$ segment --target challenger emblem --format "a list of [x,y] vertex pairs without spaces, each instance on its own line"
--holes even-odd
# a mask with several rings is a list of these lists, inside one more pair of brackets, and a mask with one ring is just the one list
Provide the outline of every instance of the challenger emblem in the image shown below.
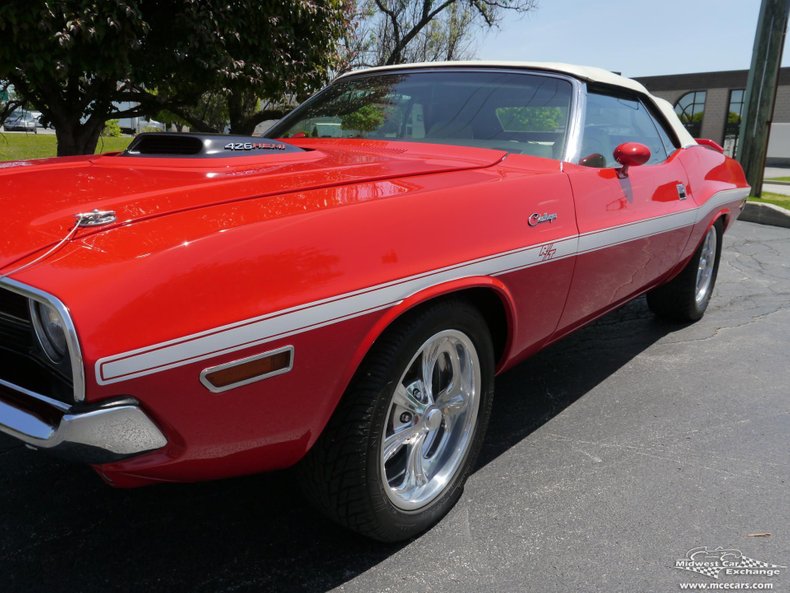
[[534,213],[529,216],[528,221],[529,226],[534,227],[541,223],[548,222],[550,223],[557,218],[557,213]]

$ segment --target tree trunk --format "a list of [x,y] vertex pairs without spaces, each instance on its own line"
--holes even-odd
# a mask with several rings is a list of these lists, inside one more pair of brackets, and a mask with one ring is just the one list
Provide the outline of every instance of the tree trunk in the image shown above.
[[254,120],[254,116],[257,110],[258,100],[254,93],[234,88],[228,97],[228,110],[230,122],[230,132],[234,134],[248,135],[252,135],[258,122]]
[[95,114],[88,121],[83,124],[77,119],[76,121],[61,121],[57,123],[55,129],[57,141],[57,156],[68,156],[90,154],[95,152],[99,137],[104,125],[103,118],[97,118]]

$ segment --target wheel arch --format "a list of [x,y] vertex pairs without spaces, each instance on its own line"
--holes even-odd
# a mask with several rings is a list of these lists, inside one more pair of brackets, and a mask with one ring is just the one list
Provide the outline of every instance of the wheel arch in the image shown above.
[[730,208],[723,208],[714,215],[708,228],[709,228],[715,224],[720,220],[722,220],[723,226],[722,232],[726,231],[731,225],[736,217],[733,216],[733,213]]
[[729,227],[734,222],[730,208],[724,207],[713,212],[707,222],[702,226],[700,226],[700,236],[693,241],[688,242],[694,248],[690,251],[692,255],[698,249],[705,237],[708,231],[720,221],[722,222],[721,234],[724,234]]
[[424,307],[432,305],[441,300],[452,299],[460,299],[469,302],[480,312],[489,328],[494,346],[497,372],[509,358],[517,322],[516,312],[514,300],[508,288],[498,279],[491,277],[471,277],[445,283],[422,290],[407,297],[391,308],[376,322],[361,342],[347,369],[346,376],[351,379],[375,343],[387,330],[407,316],[415,314]]
[[704,239],[706,232],[720,220],[722,221],[722,234],[727,231],[737,218],[737,214],[732,211],[729,207],[722,207],[705,217],[705,222],[699,221],[692,230],[687,240],[680,259],[674,267],[655,284],[660,285],[670,281],[681,272],[693,256],[695,252]]

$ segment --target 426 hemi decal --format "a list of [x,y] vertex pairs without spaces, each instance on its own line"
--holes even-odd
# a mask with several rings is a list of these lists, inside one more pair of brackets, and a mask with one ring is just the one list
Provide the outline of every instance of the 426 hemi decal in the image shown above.
[[244,143],[241,142],[237,143],[231,142],[224,145],[224,150],[239,151],[266,150],[286,150],[286,146],[279,143],[252,143],[248,142]]

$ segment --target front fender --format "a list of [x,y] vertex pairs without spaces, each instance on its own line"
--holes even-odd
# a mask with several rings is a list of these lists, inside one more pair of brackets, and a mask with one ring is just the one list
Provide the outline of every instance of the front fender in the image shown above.
[[360,343],[344,374],[346,387],[377,339],[394,323],[406,313],[420,306],[439,298],[456,295],[462,296],[470,290],[481,289],[490,291],[495,294],[501,303],[506,317],[506,336],[502,355],[497,362],[497,372],[504,362],[510,358],[513,345],[513,337],[516,333],[517,327],[517,317],[514,299],[508,287],[498,279],[485,276],[475,276],[446,282],[415,292],[386,311],[371,328],[365,337]]

